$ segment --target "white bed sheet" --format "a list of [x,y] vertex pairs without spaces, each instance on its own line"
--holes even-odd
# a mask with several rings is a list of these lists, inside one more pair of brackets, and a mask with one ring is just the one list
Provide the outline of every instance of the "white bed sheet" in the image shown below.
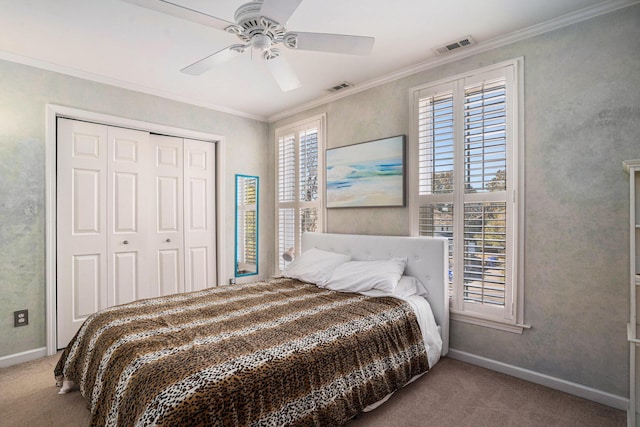
[[430,305],[428,301],[424,297],[417,295],[401,298],[409,303],[415,312],[424,340],[429,362],[429,367],[432,368],[441,356],[443,342]]

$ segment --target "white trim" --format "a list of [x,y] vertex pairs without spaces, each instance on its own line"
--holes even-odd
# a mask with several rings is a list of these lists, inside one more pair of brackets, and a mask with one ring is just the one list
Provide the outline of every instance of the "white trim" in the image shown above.
[[454,349],[449,349],[448,357],[518,378],[554,389],[621,410],[627,410],[629,405],[629,399],[579,384],[523,368],[486,358],[462,351]]
[[49,357],[57,352],[56,281],[57,273],[56,260],[56,249],[57,245],[56,238],[56,214],[57,210],[56,203],[57,182],[56,177],[57,141],[56,122],[56,106],[47,105],[46,113],[45,136],[45,252],[45,286],[46,352]]
[[46,107],[56,113],[53,119],[53,129],[55,132],[55,118],[60,117],[97,122],[101,124],[124,127],[131,129],[163,134],[183,138],[215,142],[225,138],[223,136],[192,130],[163,125],[157,123],[149,122],[84,110],[49,103]]
[[[517,72],[517,78],[523,80],[523,71],[524,57],[521,56],[510,59],[471,70],[462,72],[451,76],[447,76],[435,81],[431,81],[409,88],[410,93],[428,90],[428,93],[418,93],[419,98],[429,96],[430,91],[434,95],[448,91],[456,92],[453,83],[460,80],[472,78],[495,72],[500,72],[504,75],[504,71],[507,67],[511,66],[515,68]],[[464,84],[460,87],[464,90]],[[519,90],[519,86],[515,90]]]
[[57,352],[56,335],[56,205],[56,162],[57,146],[56,121],[57,117],[63,117],[147,131],[184,138],[208,141],[216,144],[216,164],[217,174],[216,178],[217,202],[216,210],[217,234],[217,284],[225,283],[226,266],[224,197],[225,179],[224,157],[225,149],[225,138],[219,135],[158,124],[99,113],[53,104],[46,104],[45,142],[45,193],[45,275],[46,283],[45,287],[46,327],[46,355],[53,355]]
[[[526,145],[525,134],[525,112],[524,65],[524,57],[516,58],[516,77],[517,81],[516,96],[516,102],[513,107],[517,109],[513,123],[515,127],[513,134],[517,142],[514,147],[514,161],[517,165],[518,171],[515,182],[512,188],[515,192],[514,199],[515,218],[517,218],[517,226],[514,231],[517,256],[512,260],[517,271],[514,277],[516,297],[514,301],[515,307],[515,321],[519,324],[525,324],[525,227],[526,223],[525,172],[525,149]],[[525,326],[530,329],[530,324]]]
[[626,172],[627,173],[631,173],[631,169],[634,168],[640,168],[640,159],[636,159],[632,160],[625,160],[621,163],[623,163],[623,167]]
[[217,246],[216,250],[217,274],[217,285],[220,286],[228,283],[227,275],[226,252],[226,216],[225,212],[226,202],[226,160],[226,141],[224,137],[218,137],[216,144],[216,190],[217,194],[216,205],[216,232]]
[[407,188],[408,192],[406,196],[408,200],[407,205],[409,210],[410,232],[411,237],[419,235],[419,162],[418,157],[419,151],[419,143],[418,128],[416,125],[418,114],[417,101],[420,95],[415,91],[409,91],[410,113],[410,125],[409,136],[405,158],[407,162],[407,174],[406,179],[408,183]]
[[630,392],[629,403],[627,411],[627,425],[630,427],[637,427],[637,416],[636,401],[637,397],[636,384],[636,359],[637,349],[636,345],[630,345],[629,356],[630,365],[629,374],[629,386]]
[[473,314],[451,310],[450,318],[453,320],[476,325],[496,329],[507,332],[522,334],[525,329],[529,329],[532,327],[527,324],[517,324],[506,322],[501,322],[494,319],[481,317],[477,314]]
[[62,74],[121,88],[164,98],[225,113],[260,121],[266,121],[266,117],[240,111],[184,96],[179,94],[130,82],[64,66],[37,59],[27,57],[4,51],[0,51],[0,59]]
[[271,123],[287,117],[337,100],[399,79],[487,51],[511,44],[529,38],[586,20],[627,7],[639,2],[640,0],[611,0],[567,14],[551,20],[483,42],[478,43],[470,47],[442,56],[435,57],[418,64],[404,68],[346,89],[334,94],[327,95],[309,102],[267,117],[267,121]]
[[47,349],[48,348],[44,347],[39,348],[0,357],[0,368],[3,368],[38,359],[42,358],[47,356]]

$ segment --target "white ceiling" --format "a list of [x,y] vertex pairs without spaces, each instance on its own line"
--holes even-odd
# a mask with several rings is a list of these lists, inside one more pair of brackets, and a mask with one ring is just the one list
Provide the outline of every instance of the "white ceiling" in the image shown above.
[[[286,24],[288,30],[373,36],[376,40],[371,56],[358,56],[282,49],[302,83],[302,88],[283,93],[268,72],[261,58],[250,51],[200,76],[181,74],[180,69],[231,44],[240,42],[234,35],[118,0],[0,0],[0,59],[7,59],[90,79],[263,120],[276,118],[286,112],[329,96],[328,88],[345,81],[355,84],[351,90],[377,82],[400,70],[414,69],[435,60],[434,48],[469,35],[478,43],[472,49],[479,50],[533,26],[560,25],[621,7],[636,1],[614,0],[394,0],[304,0]],[[171,0],[176,3],[230,21],[243,0]]]

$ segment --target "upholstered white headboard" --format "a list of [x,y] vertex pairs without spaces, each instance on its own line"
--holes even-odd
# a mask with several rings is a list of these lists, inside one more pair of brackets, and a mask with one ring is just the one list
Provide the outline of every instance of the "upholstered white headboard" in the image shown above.
[[448,353],[449,335],[448,261],[446,238],[437,238],[394,236],[359,235],[345,234],[317,233],[307,232],[302,235],[302,252],[312,248],[316,248],[338,253],[349,254],[353,260],[360,261],[382,259],[393,257],[407,257],[408,261],[404,274],[418,278],[429,290],[429,301],[437,323],[441,327],[443,343],[442,355]]

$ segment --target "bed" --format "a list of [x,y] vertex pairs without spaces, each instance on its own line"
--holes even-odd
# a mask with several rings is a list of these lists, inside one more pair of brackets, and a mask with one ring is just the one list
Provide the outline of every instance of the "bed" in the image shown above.
[[[241,285],[219,287],[202,291],[139,301],[103,310],[89,317],[63,352],[54,371],[63,393],[79,388],[92,414],[92,425],[209,425],[213,426],[242,425],[342,425],[362,411],[372,409],[394,392],[425,373],[448,351],[447,239],[317,233],[305,233],[302,237],[302,255],[315,251],[348,257],[349,261],[333,269],[324,285],[310,284],[297,278],[283,277]],[[419,294],[393,295],[347,292],[333,290],[330,286],[348,264],[366,265],[366,260],[382,266],[388,259],[404,259],[403,281],[407,276],[418,279],[424,290]]]

